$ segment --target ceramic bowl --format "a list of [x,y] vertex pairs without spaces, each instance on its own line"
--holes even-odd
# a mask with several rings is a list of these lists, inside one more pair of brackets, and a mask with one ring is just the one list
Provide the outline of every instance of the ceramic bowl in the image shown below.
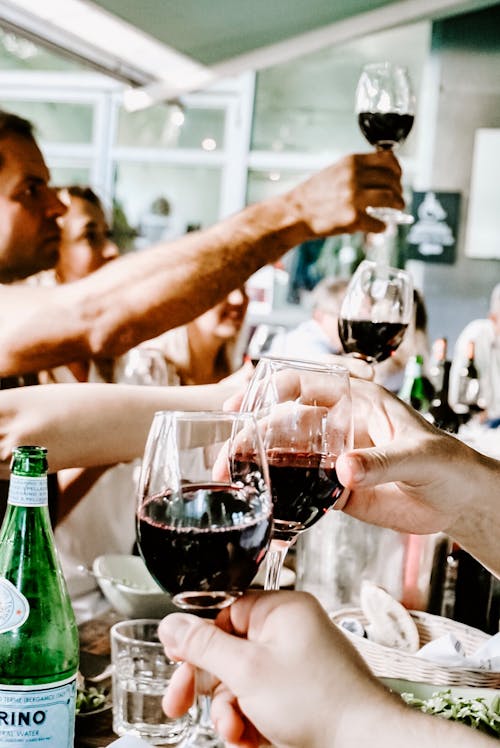
[[93,565],[93,572],[104,595],[115,611],[127,618],[160,618],[177,609],[172,602],[170,596],[160,588],[148,571],[143,561],[139,556],[119,554],[106,554],[95,558]]

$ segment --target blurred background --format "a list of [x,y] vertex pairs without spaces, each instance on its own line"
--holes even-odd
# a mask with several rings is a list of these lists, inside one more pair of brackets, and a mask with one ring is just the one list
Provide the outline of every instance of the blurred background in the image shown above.
[[[446,335],[451,346],[469,319],[487,316],[490,289],[500,278],[500,189],[497,178],[500,157],[500,4],[481,2],[382,2],[350,2],[348,10],[320,0],[306,4],[293,0],[239,2],[194,0],[133,2],[21,2],[0,2],[0,105],[33,121],[55,184],[89,184],[102,196],[112,218],[114,236],[122,252],[138,251],[153,242],[207,226],[253,202],[288,189],[303,178],[346,153],[370,150],[357,127],[353,94],[363,63],[387,59],[408,66],[417,98],[415,126],[400,153],[409,210],[431,190],[455,211],[449,218],[455,246],[445,255],[417,255],[403,232],[398,236],[392,262],[410,267],[427,303],[430,339]],[[297,250],[292,250],[278,267],[262,269],[250,282],[250,324],[264,320],[291,327],[306,315],[308,285],[292,289],[297,277]],[[360,237],[339,237],[313,252],[311,262],[318,278],[327,273],[346,278],[365,251]],[[141,32],[139,42],[127,38],[130,29]]]

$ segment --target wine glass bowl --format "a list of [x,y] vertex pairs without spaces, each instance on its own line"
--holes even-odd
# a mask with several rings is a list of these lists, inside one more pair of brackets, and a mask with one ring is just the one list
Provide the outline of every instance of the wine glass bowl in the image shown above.
[[388,358],[399,346],[411,320],[413,305],[413,284],[410,274],[403,270],[366,260],[360,264],[352,277],[342,301],[339,318],[339,334],[344,351],[371,363],[379,362]]
[[[415,98],[407,68],[387,62],[368,64],[364,66],[357,85],[355,106],[359,127],[366,140],[378,150],[394,150],[404,143],[413,126],[415,113]],[[386,222],[398,224],[411,224],[414,220],[412,216],[402,211],[387,207],[376,207],[370,206],[366,209],[369,214]]]
[[149,571],[161,587],[171,594],[173,602],[179,607],[195,611],[219,609],[231,604],[251,583],[266,552],[270,539],[272,523],[272,503],[270,498],[267,466],[255,419],[249,414],[210,412],[162,412],[155,414],[146,446],[140,480],[137,519],[137,537],[139,550]]
[[343,367],[335,364],[266,357],[259,361],[243,401],[241,410],[255,413],[260,430],[269,468],[274,519],[273,538],[266,562],[268,572],[265,584],[266,589],[277,588],[282,564],[287,550],[301,533],[320,520],[345,491],[338,480],[335,467],[336,460],[340,453],[352,447],[352,410],[348,371]]

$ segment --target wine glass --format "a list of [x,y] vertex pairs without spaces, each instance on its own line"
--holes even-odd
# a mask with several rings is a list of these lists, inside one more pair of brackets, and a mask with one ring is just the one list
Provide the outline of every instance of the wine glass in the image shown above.
[[352,408],[348,370],[343,367],[329,363],[267,357],[260,360],[246,391],[241,407],[242,411],[253,412],[257,418],[268,462],[273,504],[274,523],[271,546],[266,558],[265,589],[278,589],[280,574],[287,551],[301,533],[320,520],[342,495],[345,489],[338,480],[335,467],[337,457],[353,444]]
[[166,360],[161,350],[151,347],[139,346],[131,349],[114,361],[114,381],[127,384],[154,386],[168,385],[173,386],[180,383],[173,364]]
[[[214,617],[220,609],[229,605],[250,585],[269,546],[272,526],[272,505],[267,464],[256,421],[252,414],[224,412],[161,412],[155,414],[146,445],[139,484],[137,516],[137,539],[139,551],[149,571],[178,607],[208,617]],[[181,746],[185,748],[221,746],[210,720],[210,691],[207,674],[197,671],[198,721]]]
[[[355,105],[360,130],[368,142],[380,150],[392,150],[403,143],[410,132],[413,125],[415,112],[415,99],[407,69],[401,66],[386,62],[368,64],[364,66],[357,85]],[[368,206],[367,213],[389,224],[411,224],[414,220],[410,214],[393,208]]]
[[406,271],[370,261],[364,260],[358,267],[349,283],[341,305],[339,317],[339,334],[344,351],[371,363],[382,361],[390,356],[399,346],[411,320],[413,305],[413,285],[411,275]]

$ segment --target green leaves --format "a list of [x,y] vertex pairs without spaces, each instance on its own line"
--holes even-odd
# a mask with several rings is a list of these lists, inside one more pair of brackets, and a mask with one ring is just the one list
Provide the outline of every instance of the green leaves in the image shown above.
[[449,688],[435,692],[429,699],[420,699],[409,693],[400,694],[404,701],[411,706],[418,708],[424,713],[433,714],[449,720],[461,722],[491,736],[500,738],[500,696],[495,696],[490,704],[484,697],[473,698],[462,696],[453,696]]
[[76,714],[88,713],[99,709],[105,705],[107,701],[107,695],[105,689],[92,686],[87,688],[77,688],[76,705]]

